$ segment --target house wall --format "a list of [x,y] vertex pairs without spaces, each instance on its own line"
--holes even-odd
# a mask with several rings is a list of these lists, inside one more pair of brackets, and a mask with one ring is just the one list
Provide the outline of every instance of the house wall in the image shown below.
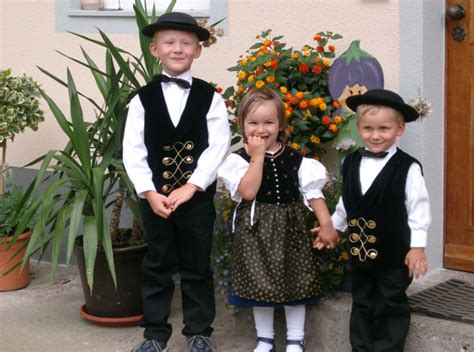
[[[407,98],[415,98],[417,86],[433,101],[433,118],[422,124],[411,124],[401,146],[424,163],[428,187],[433,203],[434,225],[430,234],[429,257],[435,268],[441,266],[442,255],[443,145],[443,39],[442,0],[417,1],[397,0],[228,0],[225,37],[219,38],[217,44],[204,50],[202,55],[193,65],[193,75],[218,83],[223,89],[235,83],[235,73],[226,70],[255,42],[255,36],[264,30],[271,28],[274,35],[283,34],[288,45],[299,48],[306,44],[314,44],[312,37],[319,31],[331,31],[342,35],[343,39],[334,42],[338,54],[342,53],[353,39],[361,39],[361,48],[376,56],[384,69],[386,88],[400,91]],[[66,76],[66,67],[70,68],[80,91],[99,99],[92,77],[88,71],[58,54],[55,49],[77,58],[81,57],[80,44],[99,63],[103,63],[103,52],[98,48],[67,33],[56,31],[55,0],[1,0],[0,5],[1,26],[0,39],[0,68],[12,68],[16,74],[24,72],[35,77],[50,96],[54,98],[66,112],[68,107],[66,90],[41,73],[36,66],[40,66],[63,78]],[[7,162],[14,166],[22,166],[53,148],[62,148],[67,141],[51,114],[47,112],[46,119],[37,132],[28,131],[16,137],[14,142],[8,144]],[[138,41],[135,31],[129,34],[109,34],[115,44],[138,54]],[[88,110],[91,121],[95,115]]]

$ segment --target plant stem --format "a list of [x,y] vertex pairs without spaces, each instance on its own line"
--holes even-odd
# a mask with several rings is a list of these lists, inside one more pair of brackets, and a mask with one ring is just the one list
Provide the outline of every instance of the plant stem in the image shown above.
[[121,187],[117,190],[117,194],[116,199],[113,206],[110,224],[110,230],[111,240],[112,244],[116,243],[116,242],[118,238],[118,232],[120,220],[120,216],[123,203],[123,199],[125,192],[125,188]]
[[0,147],[2,148],[2,160],[0,166],[0,195],[3,195],[4,193],[4,177],[3,172],[4,174],[4,168],[6,157],[6,149],[7,145],[6,144],[6,140],[4,140],[0,143]]
[[132,232],[130,241],[133,242],[135,242],[141,239],[142,237],[142,229],[139,221],[134,216],[132,226]]

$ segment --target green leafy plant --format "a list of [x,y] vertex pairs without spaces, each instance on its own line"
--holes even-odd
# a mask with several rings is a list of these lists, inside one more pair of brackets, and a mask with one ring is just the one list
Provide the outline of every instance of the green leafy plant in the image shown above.
[[[16,221],[13,217],[19,204],[20,204],[23,196],[22,188],[16,185],[12,185],[9,187],[7,186],[5,191],[1,197],[0,195],[0,240],[11,235],[16,225]],[[5,185],[8,185],[7,181]]]
[[[341,233],[341,242],[338,247],[332,250],[324,250],[320,252],[318,258],[320,265],[320,269],[322,273],[322,278],[323,290],[329,294],[333,293],[341,284],[345,274],[349,268],[349,254],[347,237],[345,233]],[[330,173],[327,183],[323,189],[323,193],[325,197],[325,201],[329,210],[330,214],[334,213],[341,194],[341,186],[342,186],[340,177]]]
[[23,132],[27,127],[37,131],[39,122],[44,121],[44,114],[40,107],[39,99],[40,95],[38,84],[34,81],[32,77],[25,75],[11,76],[11,68],[0,72],[0,146],[2,149],[2,161],[0,165],[0,195],[3,194],[3,172],[5,164],[7,143],[8,138],[13,140],[16,134]]
[[218,193],[215,199],[215,203],[217,216],[214,225],[213,244],[211,256],[211,261],[215,279],[218,285],[218,288],[222,294],[226,294],[230,286],[230,270],[231,258],[233,250],[232,217],[233,212],[235,207],[235,203],[231,199],[228,193]]
[[40,103],[38,98],[40,97],[38,85],[32,78],[26,75],[11,76],[11,68],[1,72],[0,81],[0,143],[8,139],[13,139],[15,135],[23,131],[28,127],[34,130],[38,130],[38,124],[44,120],[44,116],[43,112],[40,108]]
[[[112,250],[118,231],[113,226],[118,226],[119,216],[113,217],[114,223],[111,230],[107,220],[106,209],[115,203],[114,196],[118,194],[120,199],[117,203],[121,204],[123,199],[127,200],[137,222],[139,218],[133,187],[124,170],[121,160],[121,134],[126,118],[128,101],[135,91],[151,79],[154,74],[160,72],[160,67],[148,49],[149,39],[140,34],[140,46],[143,52],[138,56],[116,46],[104,32],[99,29],[101,40],[96,40],[80,34],[71,34],[105,48],[105,69],[100,69],[98,64],[82,49],[83,61],[59,52],[65,57],[89,69],[104,102],[98,102],[77,90],[74,80],[68,69],[66,82],[43,68],[39,68],[42,72],[67,88],[70,105],[69,112],[63,112],[52,98],[43,91],[41,92],[58,124],[70,141],[63,150],[52,150],[34,162],[42,161],[41,166],[28,194],[30,199],[34,199],[18,227],[15,236],[19,234],[33,213],[38,212],[40,217],[33,228],[33,233],[26,252],[26,258],[38,251],[43,252],[50,244],[52,248],[51,269],[51,280],[55,276],[61,245],[65,236],[67,241],[66,262],[69,263],[80,227],[82,227],[81,239],[84,250],[88,284],[92,289],[93,283],[95,259],[99,248],[104,250],[112,277],[116,284],[116,276]],[[134,9],[138,29],[156,20],[156,13],[153,8],[151,19],[147,18],[147,10],[140,1],[136,1]],[[79,98],[81,96],[94,106],[96,116],[94,122],[87,122]],[[139,236],[141,232],[135,232],[135,236]]]
[[315,46],[305,45],[299,50],[288,48],[283,40],[283,36],[273,36],[270,29],[257,36],[258,41],[249,48],[240,58],[235,66],[228,69],[237,72],[237,82],[236,87],[228,87],[223,94],[231,116],[231,125],[235,136],[233,142],[238,142],[241,137],[236,134],[238,129],[236,119],[239,103],[245,93],[250,89],[257,87],[268,86],[279,92],[285,103],[285,109],[289,127],[290,137],[290,145],[310,157],[318,157],[324,152],[323,143],[333,140],[337,134],[339,124],[343,122],[343,118],[337,115],[333,117],[333,112],[340,106],[339,102],[333,101],[329,93],[327,76],[331,63],[330,59],[335,57],[335,46],[329,42],[339,39],[340,35],[329,32],[320,32],[314,36]]

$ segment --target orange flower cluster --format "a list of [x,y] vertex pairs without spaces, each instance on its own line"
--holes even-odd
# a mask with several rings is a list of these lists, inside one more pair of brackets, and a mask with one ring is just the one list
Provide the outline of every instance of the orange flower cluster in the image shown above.
[[317,157],[324,151],[321,144],[333,140],[337,134],[339,125],[342,121],[341,116],[331,117],[336,109],[339,103],[331,99],[327,84],[327,76],[331,63],[330,59],[335,58],[335,46],[328,44],[330,40],[340,39],[340,35],[329,32],[320,32],[313,37],[316,42],[315,48],[306,44],[299,50],[288,48],[282,40],[283,36],[271,37],[271,29],[257,36],[258,42],[253,44],[247,52],[239,58],[237,65],[228,69],[236,72],[237,85],[226,89],[223,95],[231,115],[231,124],[233,132],[237,133],[235,118],[241,98],[249,89],[267,86],[277,90],[283,99],[290,132],[290,145],[308,156]]

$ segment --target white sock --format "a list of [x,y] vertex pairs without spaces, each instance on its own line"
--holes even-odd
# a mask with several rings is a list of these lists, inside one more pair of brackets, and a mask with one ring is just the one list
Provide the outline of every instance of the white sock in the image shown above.
[[[258,337],[273,339],[274,337],[274,307],[254,307],[253,309],[256,331]],[[273,345],[265,342],[259,341],[256,347],[253,352],[268,352],[272,349]]]
[[[305,305],[300,305],[296,306],[285,306],[285,313],[287,329],[287,340],[295,340],[299,341],[304,339],[305,312]],[[286,352],[301,352],[303,348],[299,345],[288,345],[286,348]]]

